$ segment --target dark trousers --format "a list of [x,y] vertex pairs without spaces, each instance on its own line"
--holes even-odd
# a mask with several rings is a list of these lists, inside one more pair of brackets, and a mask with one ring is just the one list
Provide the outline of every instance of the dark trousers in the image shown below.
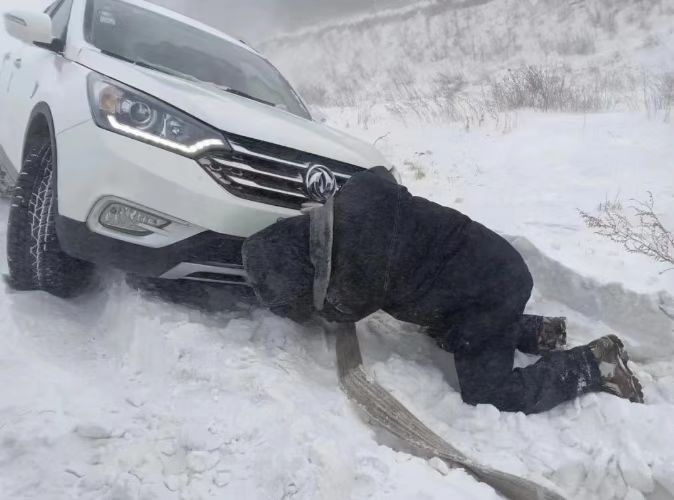
[[[587,392],[599,390],[600,376],[599,367],[590,350],[584,347],[544,354],[537,362],[524,368],[514,368],[514,353],[516,349],[529,354],[537,354],[537,336],[541,323],[541,317],[523,316],[519,321],[506,327],[508,331],[500,335],[490,335],[482,345],[455,351],[455,360],[463,400],[470,404],[492,404],[502,411],[533,413],[543,412]],[[467,323],[454,327],[460,329],[473,329],[482,327],[483,322]]]

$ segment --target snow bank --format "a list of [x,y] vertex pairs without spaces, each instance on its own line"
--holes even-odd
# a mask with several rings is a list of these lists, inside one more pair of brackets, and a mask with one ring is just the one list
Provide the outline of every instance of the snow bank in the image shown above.
[[[257,309],[238,296],[217,296],[227,312],[206,312],[166,303],[131,290],[114,274],[92,295],[70,304],[41,294],[2,292],[0,331],[4,342],[0,358],[0,383],[4,389],[0,409],[0,489],[8,498],[91,499],[178,499],[294,497],[303,499],[424,498],[497,499],[497,494],[460,471],[439,470],[430,463],[380,445],[337,387],[332,340],[316,327],[302,328]],[[647,406],[635,406],[607,395],[590,395],[540,416],[500,413],[490,406],[468,407],[446,380],[452,359],[412,328],[378,314],[359,325],[367,363],[376,378],[447,439],[477,459],[516,474],[557,484],[572,498],[639,498],[640,494],[674,495],[671,482],[674,433],[666,431],[674,403],[672,364],[638,366],[638,371],[645,383]],[[558,304],[546,303],[539,296],[533,306],[569,314],[573,324],[572,341],[593,323]]]
[[[111,275],[89,296],[69,303],[38,293],[0,292],[0,388],[0,489],[8,498],[91,499],[326,498],[442,498],[479,499],[498,498],[492,490],[459,471],[449,471],[382,445],[338,389],[332,340],[317,326],[300,327],[261,310],[243,296],[214,292],[200,300],[216,309],[198,310],[131,290],[116,273]],[[637,405],[603,394],[588,395],[541,415],[506,414],[487,406],[471,407],[460,401],[452,359],[410,325],[401,325],[385,315],[375,315],[358,325],[370,373],[443,437],[478,461],[525,477],[557,485],[570,499],[674,499],[674,427],[674,376],[672,323],[655,308],[658,297],[671,297],[673,276],[659,273],[662,267],[593,236],[581,223],[575,208],[591,209],[606,194],[619,189],[627,197],[651,188],[665,211],[672,207],[674,190],[666,166],[672,158],[671,125],[647,121],[642,115],[546,116],[522,114],[512,132],[482,129],[468,133],[460,127],[406,128],[383,122],[361,133],[364,138],[389,135],[378,143],[399,165],[411,191],[454,206],[508,234],[521,235],[515,242],[532,268],[538,285],[529,308],[533,312],[568,316],[571,346],[611,332],[625,336],[639,363],[632,365],[644,384],[646,405]],[[346,111],[341,116],[343,127],[356,118]],[[5,219],[8,207],[2,204],[0,213]],[[532,361],[522,354],[519,365]]]

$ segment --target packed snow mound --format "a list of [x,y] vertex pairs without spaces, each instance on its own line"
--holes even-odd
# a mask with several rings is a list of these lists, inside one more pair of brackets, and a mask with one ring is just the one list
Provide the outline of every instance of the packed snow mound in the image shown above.
[[104,288],[75,303],[67,303],[42,294],[13,294],[3,290],[2,310],[4,347],[0,357],[0,381],[4,387],[0,410],[0,488],[8,498],[77,499],[318,498],[332,499],[378,497],[410,498],[421,494],[428,498],[498,498],[490,488],[475,482],[463,471],[437,471],[425,461],[378,445],[370,429],[364,425],[338,387],[332,344],[318,328],[302,328],[244,303],[225,297],[227,313],[203,312],[138,294],[115,277],[107,279]]

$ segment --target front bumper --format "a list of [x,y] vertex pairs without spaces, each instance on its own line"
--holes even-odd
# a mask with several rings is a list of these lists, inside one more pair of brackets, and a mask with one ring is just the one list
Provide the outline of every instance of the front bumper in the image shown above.
[[[99,201],[108,197],[123,199],[183,222],[194,228],[193,234],[184,233],[183,238],[207,231],[245,238],[282,218],[298,215],[299,211],[260,203],[236,197],[219,186],[196,161],[132,139],[99,128],[91,120],[60,133],[57,138],[58,192],[59,214],[75,221],[86,222]],[[167,236],[164,244],[141,237],[126,241],[143,246],[156,247],[167,246],[178,242]],[[110,237],[124,239],[124,235],[106,234]],[[94,232],[100,231],[90,225]]]
[[[298,215],[297,211],[235,197],[216,183],[196,161],[98,128],[93,122],[88,121],[57,135],[58,208],[57,231],[63,250],[75,257],[102,265],[109,265],[144,276],[156,276],[177,279],[197,275],[208,281],[220,273],[217,269],[226,266],[225,275],[241,276],[241,246],[245,238],[283,218]],[[174,223],[164,230],[147,236],[126,234],[97,224],[101,205],[108,199],[125,200],[134,205],[168,217]]]
[[145,247],[92,232],[85,223],[59,215],[56,220],[56,229],[62,249],[71,256],[100,265],[113,267],[145,277],[163,277],[169,279],[189,279],[222,283],[245,284],[245,275],[242,264],[241,250],[244,239],[205,231],[173,244],[159,248]]

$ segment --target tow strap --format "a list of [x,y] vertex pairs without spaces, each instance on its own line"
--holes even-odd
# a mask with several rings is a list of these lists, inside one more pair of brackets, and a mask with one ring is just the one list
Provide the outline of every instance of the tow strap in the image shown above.
[[377,383],[370,380],[365,372],[355,324],[350,323],[332,325],[336,331],[336,350],[340,384],[350,400],[363,410],[371,422],[384,429],[401,440],[418,456],[427,459],[437,457],[442,460],[451,468],[462,468],[478,480],[489,485],[501,494],[512,500],[564,500],[564,497],[547,488],[527,480],[477,464],[452,446],[431,430],[385,389]]
[[[444,440],[425,425],[379,384],[369,380],[365,372],[355,324],[351,323],[331,324],[337,333],[336,347],[340,384],[350,400],[360,407],[368,416],[371,421],[398,438],[418,456],[428,459],[436,457],[442,460],[451,468],[462,468],[478,480],[490,485],[497,491],[511,500],[564,500],[564,497],[542,486],[527,480],[477,464]],[[310,256],[315,272],[313,284],[314,307],[318,312],[323,309],[328,292],[331,273],[334,220],[334,198],[330,198],[325,205],[310,210]]]

